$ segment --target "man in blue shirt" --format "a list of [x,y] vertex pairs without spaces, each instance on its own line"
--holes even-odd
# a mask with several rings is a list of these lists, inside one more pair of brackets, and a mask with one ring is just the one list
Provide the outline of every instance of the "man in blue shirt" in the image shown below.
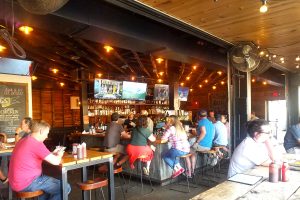
[[194,170],[195,169],[196,161],[197,151],[207,151],[211,149],[213,140],[215,135],[215,129],[212,123],[212,122],[207,119],[207,111],[205,110],[201,110],[199,113],[200,121],[199,119],[197,130],[197,135],[196,140],[192,146],[191,148],[192,154],[191,160],[192,164],[192,174]]
[[221,121],[224,120],[225,122],[225,116],[220,114],[217,114],[216,117],[216,123],[214,123],[215,131],[215,136],[213,142],[213,146],[227,146],[228,142],[227,133],[227,129],[223,122]]
[[299,121],[297,124],[293,125],[288,129],[284,138],[284,148],[286,149],[287,153],[295,153],[295,148],[300,148],[300,118]]

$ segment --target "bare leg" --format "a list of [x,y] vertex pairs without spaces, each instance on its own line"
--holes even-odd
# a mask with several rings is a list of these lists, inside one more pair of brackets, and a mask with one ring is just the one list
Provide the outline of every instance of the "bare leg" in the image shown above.
[[128,155],[124,155],[121,160],[117,163],[117,166],[120,166],[124,163],[129,159],[129,156]]
[[187,175],[189,176],[193,175],[191,174],[194,173],[194,170],[192,170],[191,165],[191,161],[189,157],[187,157],[186,159],[185,157],[186,165],[188,170]]
[[147,161],[146,164],[146,166],[149,172],[150,168],[151,161]]
[[3,182],[6,178],[6,177],[0,169],[0,178]]
[[117,153],[114,157],[113,162],[114,166],[116,164],[118,160],[121,156],[121,154]]
[[192,153],[191,160],[191,171],[193,174],[196,166],[196,159],[197,153],[195,152],[196,153]]

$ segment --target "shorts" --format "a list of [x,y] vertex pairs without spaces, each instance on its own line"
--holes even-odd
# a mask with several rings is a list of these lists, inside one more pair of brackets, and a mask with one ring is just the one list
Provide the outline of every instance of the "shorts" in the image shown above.
[[114,147],[108,148],[107,148],[104,150],[105,152],[118,153],[126,155],[126,153],[124,145],[118,144]]

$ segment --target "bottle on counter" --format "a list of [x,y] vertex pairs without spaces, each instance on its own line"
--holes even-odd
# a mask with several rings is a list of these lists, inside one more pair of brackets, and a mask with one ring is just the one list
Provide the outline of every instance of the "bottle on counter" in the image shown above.
[[83,158],[82,147],[80,144],[78,145],[77,146],[77,159],[82,159]]
[[87,153],[86,144],[84,141],[81,145],[82,154],[82,158],[86,158],[87,157]]
[[277,163],[273,162],[271,164],[270,162],[269,169],[269,182],[277,183],[279,178],[279,165]]
[[289,168],[288,170],[289,167],[287,162],[283,162],[281,169],[282,178],[282,182],[286,182],[289,180],[288,173]]

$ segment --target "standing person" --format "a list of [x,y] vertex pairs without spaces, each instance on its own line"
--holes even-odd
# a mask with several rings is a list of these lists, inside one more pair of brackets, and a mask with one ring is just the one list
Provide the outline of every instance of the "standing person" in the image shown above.
[[224,123],[221,122],[225,120],[226,120],[224,115],[218,114],[216,116],[216,123],[214,123],[215,131],[215,136],[213,142],[213,146],[227,146],[228,144],[228,137],[227,129]]
[[201,110],[199,113],[200,120],[199,120],[197,128],[197,135],[196,140],[192,146],[193,153],[192,154],[192,168],[195,169],[197,152],[195,151],[206,151],[211,149],[213,141],[215,134],[215,129],[211,121],[207,119],[207,111],[205,110]]
[[151,131],[149,132],[153,133],[153,129],[154,125],[152,120],[148,115],[148,111],[146,110],[142,110],[141,113],[141,115],[143,115],[147,117],[147,126],[148,124],[147,128]]
[[268,166],[272,159],[274,161],[279,159],[274,150],[270,140],[271,132],[270,126],[266,120],[260,119],[256,119],[258,120],[248,121],[246,128],[248,135],[237,147],[234,152],[230,161],[229,169],[228,174],[228,178],[238,173],[242,173],[249,169],[250,169],[257,165],[263,165]]
[[[106,132],[104,139],[104,146],[106,147],[105,151],[107,152],[111,152],[116,154],[114,157],[113,163],[117,165],[117,166],[121,166],[122,164],[128,160],[128,156],[126,155],[125,148],[124,146],[120,144],[120,141],[121,137],[126,138],[130,138],[130,135],[123,129],[122,125],[118,124],[119,114],[115,112],[116,113],[112,113],[111,117],[111,121],[108,126]],[[120,161],[117,160],[121,159],[120,160]]]
[[213,110],[209,110],[208,114],[207,119],[213,123],[217,122],[216,121],[215,116],[215,112]]
[[129,157],[129,160],[130,166],[133,170],[135,160],[138,159],[141,155],[146,156],[145,158],[141,159],[141,161],[146,163],[146,167],[143,167],[143,171],[145,175],[149,175],[150,165],[153,158],[153,151],[147,143],[147,140],[153,142],[157,139],[154,136],[147,127],[148,127],[147,122],[147,118],[145,115],[141,115],[138,119],[137,121],[137,125],[136,127],[132,129],[132,138],[130,143],[127,147],[127,153]]
[[295,148],[300,148],[300,119],[299,117],[298,123],[289,127],[284,138],[284,147],[287,153],[291,153],[295,154]]
[[134,126],[135,128],[136,123],[135,125],[134,114],[135,113],[131,112],[128,114],[128,116],[124,123],[124,127],[126,131],[130,131]]
[[[56,149],[51,153],[46,147],[43,142],[47,138],[50,129],[50,125],[44,121],[39,122],[33,122],[32,129],[32,133],[18,142],[15,147],[12,153],[9,167],[9,171],[8,175],[9,179],[9,183],[11,187],[14,191],[21,192],[34,191],[39,190],[43,190],[44,194],[41,199],[61,200],[61,189],[60,180],[47,176],[42,174],[42,162],[46,161],[54,165],[59,165],[61,161],[64,151],[60,149]],[[71,189],[69,183],[68,185],[68,193]]]
[[28,117],[24,117],[19,128],[17,128],[15,135],[15,142],[17,142],[21,139],[26,137],[27,136],[31,133],[32,119],[33,118]]
[[[168,141],[171,143],[171,147],[167,152],[163,154],[163,158],[164,160],[173,170],[172,178],[174,178],[184,172],[184,170],[181,166],[178,160],[178,157],[181,156],[188,154],[190,151],[190,146],[189,144],[187,135],[181,123],[176,116],[173,115],[167,118],[166,126],[168,127],[161,139],[162,144],[163,143]],[[187,164],[188,170],[185,174],[189,177],[191,177],[194,170],[192,169],[191,168],[191,163],[189,158],[186,158],[186,162]]]

